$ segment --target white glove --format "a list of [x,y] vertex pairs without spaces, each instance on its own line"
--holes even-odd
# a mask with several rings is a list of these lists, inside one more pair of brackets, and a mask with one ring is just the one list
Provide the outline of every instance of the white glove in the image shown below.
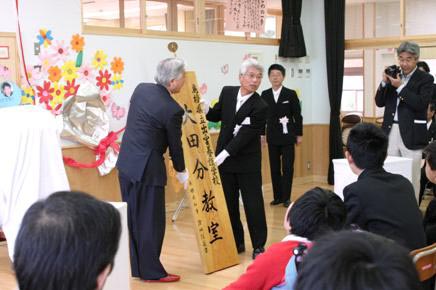
[[209,101],[205,99],[200,99],[199,103],[200,103],[201,108],[205,115],[206,114],[207,114],[209,110],[209,105],[210,107]]
[[188,183],[189,175],[188,171],[184,170],[186,171],[180,172],[176,172],[176,178],[177,178],[179,182],[183,184],[185,191],[188,187]]
[[215,158],[215,160],[214,160],[217,166],[220,166],[225,160],[228,156],[230,156],[228,152],[226,150],[222,150]]
[[243,125],[235,125],[235,127],[233,131],[233,136],[236,136],[242,126]]

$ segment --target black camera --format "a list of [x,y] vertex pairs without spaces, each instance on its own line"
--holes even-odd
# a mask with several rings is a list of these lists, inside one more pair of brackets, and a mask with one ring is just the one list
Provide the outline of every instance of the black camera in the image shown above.
[[385,74],[393,78],[397,78],[397,75],[401,73],[400,67],[396,65],[391,65],[386,68],[384,72],[385,72]]

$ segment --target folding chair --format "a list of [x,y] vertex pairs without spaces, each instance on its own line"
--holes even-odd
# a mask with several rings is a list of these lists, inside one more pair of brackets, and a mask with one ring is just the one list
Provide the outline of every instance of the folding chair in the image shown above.
[[411,255],[417,271],[419,276],[420,281],[425,281],[435,276],[436,272],[436,243],[432,244],[432,245],[422,248],[411,251],[410,255]]

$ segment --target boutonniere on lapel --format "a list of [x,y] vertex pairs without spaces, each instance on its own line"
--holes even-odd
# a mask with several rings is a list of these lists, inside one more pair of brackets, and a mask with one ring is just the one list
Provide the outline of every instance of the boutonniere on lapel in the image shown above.
[[280,117],[279,122],[282,126],[283,134],[288,134],[287,123],[288,125],[289,119],[285,116],[281,118]]

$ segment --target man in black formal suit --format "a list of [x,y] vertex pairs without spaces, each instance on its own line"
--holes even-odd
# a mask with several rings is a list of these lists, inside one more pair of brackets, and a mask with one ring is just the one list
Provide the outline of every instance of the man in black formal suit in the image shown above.
[[167,180],[166,171],[163,155],[168,147],[174,169],[177,171],[177,179],[187,187],[188,174],[185,168],[184,158],[181,140],[181,128],[184,111],[173,98],[170,94],[179,92],[184,83],[185,64],[183,60],[175,58],[170,58],[162,61],[158,64],[155,79],[157,84],[147,83],[142,83],[137,86],[131,98],[125,133],[123,137],[117,165],[122,196],[122,200],[128,203],[128,223],[130,235],[130,249],[132,276],[148,281],[161,282],[172,282],[180,280],[180,276],[167,273],[160,261],[160,256],[165,230],[165,193],[164,189]]
[[302,129],[302,119],[300,103],[295,91],[287,88],[282,85],[286,72],[284,67],[279,64],[272,64],[268,70],[268,76],[273,88],[263,91],[261,96],[268,105],[267,125],[266,130],[272,182],[274,200],[269,204],[274,205],[282,203],[285,207],[289,207],[293,179],[295,150],[295,144],[299,145],[302,141],[303,130]]
[[419,198],[420,174],[422,150],[427,144],[426,121],[426,112],[428,104],[431,99],[433,91],[433,76],[416,68],[419,57],[419,46],[415,43],[406,41],[400,44],[397,51],[400,68],[400,72],[393,76],[388,75],[384,70],[383,75],[383,79],[376,93],[375,100],[377,107],[385,107],[382,128],[389,137],[388,155],[393,156],[401,156],[413,159],[412,172],[412,181],[417,202]]
[[231,222],[236,245],[239,253],[245,251],[243,226],[240,220],[239,203],[239,191],[241,193],[253,249],[253,259],[259,254],[263,252],[267,236],[267,229],[262,191],[261,162],[261,149],[260,136],[264,131],[267,110],[267,106],[256,92],[262,79],[263,67],[253,59],[247,59],[242,63],[239,76],[240,86],[225,86],[220,94],[218,103],[207,111],[207,119],[214,122],[221,121],[221,128],[217,143],[215,162],[219,167],[222,183]]
[[415,199],[413,186],[404,176],[387,172],[382,167],[387,154],[388,139],[381,129],[372,124],[366,123],[356,124],[350,132],[347,143],[346,158],[352,171],[359,177],[357,181],[345,187],[343,191],[345,204],[347,208],[347,224],[354,224],[365,230],[391,239],[411,250],[423,247],[426,245],[422,216]]

